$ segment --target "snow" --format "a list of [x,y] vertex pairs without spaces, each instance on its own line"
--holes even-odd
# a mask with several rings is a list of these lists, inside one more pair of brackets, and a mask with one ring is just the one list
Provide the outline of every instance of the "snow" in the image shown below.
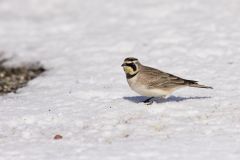
[[[49,70],[42,75],[30,82],[27,87],[20,89],[17,94],[9,94],[0,97],[0,160],[41,160],[45,159],[54,160],[64,159],[73,160],[77,159],[86,160],[118,160],[122,159],[131,160],[155,159],[168,160],[172,159],[197,160],[207,159],[214,160],[238,160],[240,156],[240,74],[239,70],[240,64],[240,22],[238,17],[240,13],[240,1],[236,0],[167,0],[148,0],[144,1],[134,0],[92,0],[86,1],[68,0],[0,0],[0,50],[5,52],[5,56],[14,58],[7,65],[15,65],[28,62],[39,61]],[[142,63],[188,79],[198,80],[203,84],[213,86],[214,90],[188,88],[179,90],[165,101],[159,100],[149,107],[139,102],[145,99],[129,89],[121,66],[123,59],[129,56],[137,57]],[[52,139],[57,134],[63,135],[63,139],[59,140]]]

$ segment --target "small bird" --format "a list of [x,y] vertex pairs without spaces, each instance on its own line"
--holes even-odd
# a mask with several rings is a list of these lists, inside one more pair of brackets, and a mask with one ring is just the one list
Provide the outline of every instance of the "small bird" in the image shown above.
[[168,73],[161,71],[157,69],[142,65],[138,60],[137,58],[131,57],[127,57],[129,58],[125,58],[124,63],[121,65],[126,75],[127,81],[131,89],[143,96],[150,97],[144,101],[144,103],[150,105],[153,103],[152,99],[156,97],[159,97],[164,98],[172,93],[178,89],[185,87],[191,87],[202,88],[213,89],[212,87],[199,84],[198,85],[198,81],[184,79]]

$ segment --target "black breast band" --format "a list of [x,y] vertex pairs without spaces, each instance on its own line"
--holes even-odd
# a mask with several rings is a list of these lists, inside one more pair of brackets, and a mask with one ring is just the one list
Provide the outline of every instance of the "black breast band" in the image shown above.
[[130,79],[137,75],[139,72],[136,72],[136,73],[132,75],[130,74],[126,74],[127,79]]

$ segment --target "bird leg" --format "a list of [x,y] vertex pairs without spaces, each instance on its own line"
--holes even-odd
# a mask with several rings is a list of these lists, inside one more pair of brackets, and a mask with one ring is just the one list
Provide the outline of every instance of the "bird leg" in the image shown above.
[[151,100],[155,97],[151,97],[149,98],[144,101],[143,102],[148,105],[150,105],[154,102]]

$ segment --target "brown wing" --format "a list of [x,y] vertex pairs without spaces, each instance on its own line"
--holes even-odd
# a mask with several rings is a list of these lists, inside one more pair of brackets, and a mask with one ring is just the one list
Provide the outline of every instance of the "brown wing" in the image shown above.
[[169,88],[173,88],[181,86],[185,86],[191,84],[191,83],[195,83],[198,81],[186,80],[168,73],[166,73],[162,71],[149,67],[146,66],[142,68],[142,73],[143,73],[145,78],[141,79],[144,80],[146,82],[147,80],[148,88],[162,88],[160,89]]

